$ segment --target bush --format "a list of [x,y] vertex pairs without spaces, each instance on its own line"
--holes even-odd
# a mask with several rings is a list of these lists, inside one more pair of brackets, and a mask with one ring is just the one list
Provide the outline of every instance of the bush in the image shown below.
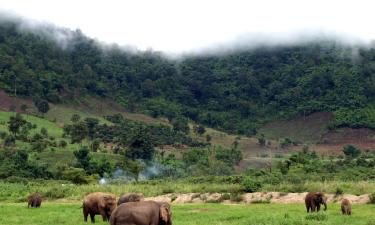
[[255,192],[260,190],[262,186],[260,182],[253,180],[249,178],[248,178],[243,181],[242,185],[244,189],[244,191],[250,193]]
[[75,184],[85,184],[89,183],[89,180],[84,170],[80,168],[69,168],[63,172],[63,179],[73,182]]
[[335,196],[343,195],[344,192],[343,189],[342,189],[339,187],[337,187],[335,192]]
[[224,193],[223,195],[222,193],[222,199],[225,200],[229,200],[231,197],[232,196],[228,193]]
[[243,200],[243,196],[242,193],[238,192],[234,192],[236,193],[231,193],[230,196],[230,200],[234,202],[241,202]]
[[370,198],[369,204],[375,204],[375,193],[373,193],[369,195],[369,200]]

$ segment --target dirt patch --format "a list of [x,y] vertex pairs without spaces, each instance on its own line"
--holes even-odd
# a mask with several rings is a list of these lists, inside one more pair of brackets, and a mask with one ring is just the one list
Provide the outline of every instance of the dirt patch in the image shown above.
[[[160,196],[145,198],[145,200],[149,200],[166,202],[174,204],[201,203],[210,203],[214,202],[218,203],[221,202],[225,204],[247,204],[268,203],[291,204],[303,204],[307,192],[301,193],[293,193],[271,192],[256,192],[254,193],[245,193],[242,197],[242,201],[238,202],[233,202],[229,200],[223,200],[223,194],[217,193],[204,193],[200,194],[196,193],[178,194],[169,194]],[[327,198],[327,202],[331,204],[340,204],[342,199],[345,198],[349,199],[354,204],[364,204],[368,203],[370,199],[368,194],[361,195],[359,196],[347,194],[340,196],[336,196],[333,194],[326,194]]]
[[28,107],[29,108],[35,110],[34,104],[33,104],[32,100],[28,99],[24,99],[16,97],[12,97],[8,95],[8,94],[1,90],[0,91],[0,110],[7,111],[16,111],[21,113],[22,112],[21,107],[23,105],[27,105]]
[[327,124],[333,121],[333,117],[332,113],[328,112],[320,112],[305,116],[301,116],[290,120],[273,122],[266,125],[260,129],[259,128],[259,133],[263,133],[269,138],[274,139],[285,138],[289,138],[295,141],[304,142],[316,142],[320,140],[323,135],[327,132]]

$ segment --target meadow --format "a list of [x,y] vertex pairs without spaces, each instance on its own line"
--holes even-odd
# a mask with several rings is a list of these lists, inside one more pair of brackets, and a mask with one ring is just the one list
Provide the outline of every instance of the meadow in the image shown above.
[[[245,205],[241,204],[237,205],[211,204],[186,204],[182,205],[172,205],[172,216],[174,225],[310,225],[321,224],[332,225],[336,224],[367,225],[375,225],[375,205],[353,205],[353,216],[344,216],[340,214],[339,208],[339,204],[330,204],[326,212],[311,214],[307,214],[303,204],[289,204],[285,205],[279,204],[255,204]],[[38,209],[28,209],[25,203],[0,203],[0,224],[5,225],[63,225],[77,225],[84,224],[83,219],[82,211],[80,207],[80,203],[69,203],[49,202],[44,204]],[[96,216],[97,224],[109,224],[102,221],[100,216]]]

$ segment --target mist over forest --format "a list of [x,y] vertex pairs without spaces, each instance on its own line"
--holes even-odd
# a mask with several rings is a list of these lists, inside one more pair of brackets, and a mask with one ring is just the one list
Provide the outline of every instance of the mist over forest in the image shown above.
[[15,83],[17,87],[17,95],[46,100],[53,103],[63,102],[79,95],[90,95],[106,97],[114,100],[131,111],[143,112],[156,117],[166,117],[170,119],[178,117],[187,118],[210,127],[233,133],[255,135],[258,127],[266,122],[324,111],[333,112],[337,120],[332,126],[366,127],[375,128],[375,119],[371,116],[373,111],[374,80],[373,49],[367,44],[355,44],[335,38],[325,38],[277,45],[273,44],[262,44],[257,47],[243,48],[236,50],[236,46],[226,53],[217,53],[187,54],[177,59],[170,59],[160,52],[123,49],[117,45],[108,45],[87,37],[79,30],[73,31],[49,25],[32,26],[22,21],[14,22],[4,19],[1,25],[0,37],[1,67],[0,88],[12,94]]

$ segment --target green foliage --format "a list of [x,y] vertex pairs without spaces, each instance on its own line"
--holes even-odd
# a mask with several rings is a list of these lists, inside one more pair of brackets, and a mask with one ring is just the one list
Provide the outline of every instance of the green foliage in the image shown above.
[[175,131],[184,132],[182,133],[187,133],[189,132],[189,128],[187,119],[182,117],[179,117],[172,120],[172,122],[173,130]]
[[242,183],[243,187],[244,187],[244,191],[250,193],[256,192],[260,190],[262,186],[260,182],[256,181],[255,180],[250,178],[246,178]]
[[87,137],[88,133],[88,129],[85,123],[81,121],[82,122],[78,122],[71,125],[65,125],[64,128],[64,135],[66,136],[70,136],[72,145],[73,144],[76,143],[80,143]]
[[23,118],[20,113],[19,115],[18,112],[15,116],[11,116],[8,122],[8,131],[12,133],[14,137],[16,137],[18,133],[19,133],[23,126],[25,126],[27,123],[27,121],[23,119]]
[[34,103],[35,107],[37,108],[40,113],[44,114],[48,112],[50,108],[49,105],[48,101],[44,100],[39,100],[41,99],[37,100]]
[[351,145],[348,145],[344,146],[343,150],[342,150],[344,154],[348,157],[355,158],[359,156],[360,156],[361,152],[360,150]]
[[70,168],[63,171],[63,175],[62,178],[66,180],[70,181],[75,184],[85,184],[89,183],[89,180],[84,169],[80,168]]
[[84,146],[78,150],[74,152],[74,156],[76,157],[77,163],[77,167],[83,168],[86,171],[90,170],[89,169],[90,164],[90,160],[91,158],[89,154],[89,150],[87,146]]
[[37,99],[36,105],[42,113],[48,112],[48,102],[59,102],[65,98],[70,99],[80,96],[92,95],[110,98],[125,106],[130,111],[144,111],[155,117],[163,116],[174,122],[176,130],[187,132],[185,122],[180,122],[181,117],[190,119],[200,124],[233,133],[248,135],[254,135],[259,127],[267,121],[290,118],[299,115],[308,115],[317,111],[334,112],[336,121],[333,126],[367,127],[374,128],[373,98],[375,94],[373,58],[375,53],[369,48],[359,47],[359,62],[352,64],[352,51],[350,47],[333,41],[312,42],[290,46],[281,46],[267,49],[261,48],[216,55],[189,56],[177,61],[165,59],[160,53],[149,51],[132,54],[113,46],[107,46],[105,51],[93,40],[85,36],[79,31],[65,31],[72,39],[65,48],[61,48],[56,42],[48,37],[19,29],[20,24],[5,21],[1,25],[1,33],[0,88],[12,94],[15,81],[17,85],[17,94]]
[[150,160],[153,158],[155,149],[154,148],[154,147],[150,141],[150,137],[147,131],[140,129],[135,135],[131,141],[128,148],[125,153],[125,156],[131,159],[137,159]]
[[371,204],[375,204],[375,193],[373,193],[369,195],[370,203]]

